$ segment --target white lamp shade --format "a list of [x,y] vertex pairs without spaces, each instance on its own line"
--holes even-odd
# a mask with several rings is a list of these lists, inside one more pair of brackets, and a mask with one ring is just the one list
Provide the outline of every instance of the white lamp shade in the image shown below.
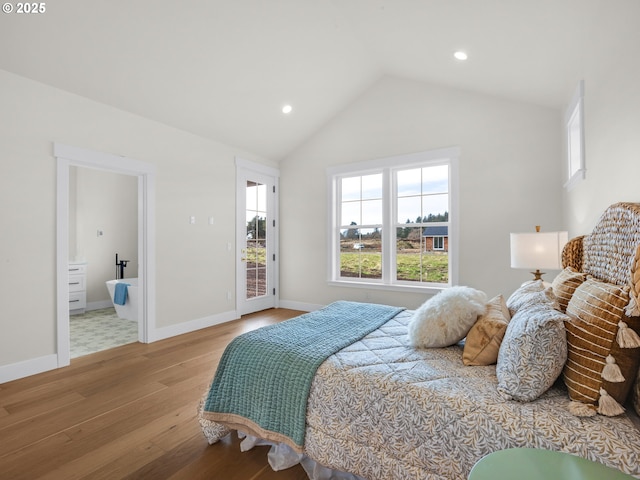
[[568,232],[540,232],[536,233],[510,233],[511,257],[511,268],[542,269],[562,269],[562,264],[561,257],[564,246],[568,240]]

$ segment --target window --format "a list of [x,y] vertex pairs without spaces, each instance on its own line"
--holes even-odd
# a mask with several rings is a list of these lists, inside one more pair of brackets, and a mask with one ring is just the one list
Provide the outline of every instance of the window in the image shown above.
[[584,84],[581,80],[577,88],[570,105],[567,110],[565,115],[566,133],[568,179],[564,186],[570,190],[578,181],[585,178],[584,133],[584,107],[583,103],[584,91]]
[[330,226],[329,281],[336,284],[391,289],[410,289],[441,288],[455,284],[455,245],[457,165],[458,148],[452,148],[365,162],[329,169]]

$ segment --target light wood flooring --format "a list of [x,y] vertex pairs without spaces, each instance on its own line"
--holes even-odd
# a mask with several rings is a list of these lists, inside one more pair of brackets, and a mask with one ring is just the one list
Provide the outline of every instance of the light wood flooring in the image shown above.
[[275,309],[246,316],[238,320],[147,345],[136,343],[74,359],[70,366],[0,385],[0,478],[16,480],[55,479],[147,479],[306,480],[307,476],[299,465],[285,471],[273,472],[267,462],[268,447],[257,447],[241,454],[237,435],[211,446],[206,441],[197,422],[197,405],[211,380],[224,347],[238,334],[295,316],[303,312]]

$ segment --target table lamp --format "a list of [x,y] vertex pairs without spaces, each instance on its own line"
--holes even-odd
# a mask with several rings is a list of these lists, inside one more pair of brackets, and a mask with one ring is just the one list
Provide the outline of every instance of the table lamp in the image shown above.
[[540,232],[540,226],[536,226],[536,233],[510,233],[511,268],[533,269],[534,280],[541,280],[544,273],[539,269],[552,269],[557,270],[562,269],[562,251],[564,246],[568,240],[568,232],[564,231],[560,232]]

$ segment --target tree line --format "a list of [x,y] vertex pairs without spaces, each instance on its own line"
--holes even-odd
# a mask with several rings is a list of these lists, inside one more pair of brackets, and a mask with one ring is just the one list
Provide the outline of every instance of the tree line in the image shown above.
[[[421,216],[417,217],[415,221],[411,221],[411,219],[407,219],[405,223],[406,225],[443,222],[448,222],[448,211],[443,212],[445,213],[432,214],[422,217]],[[370,238],[380,238],[381,234],[378,228],[376,228],[370,233],[361,236],[359,230],[360,229],[351,228],[342,234],[343,238],[347,239]],[[402,239],[415,239],[411,237],[420,237],[421,233],[417,234],[412,234],[411,231],[416,231],[416,226],[410,227],[398,228],[397,234],[397,238]],[[357,226],[357,222],[351,222],[349,226]]]

